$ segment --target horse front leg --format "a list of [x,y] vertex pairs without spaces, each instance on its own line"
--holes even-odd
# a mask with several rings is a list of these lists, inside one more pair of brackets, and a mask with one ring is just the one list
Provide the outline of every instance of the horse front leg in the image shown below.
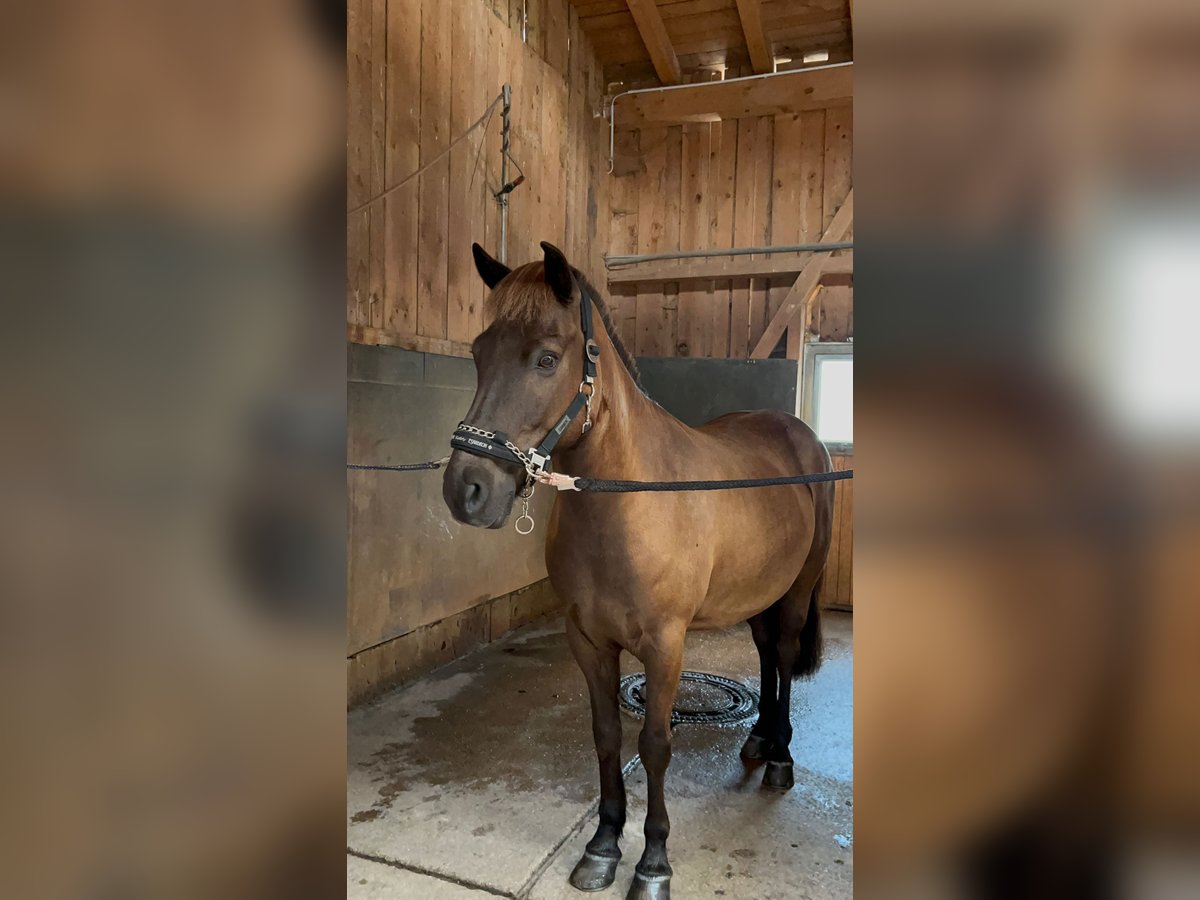
[[599,764],[601,798],[599,808],[599,824],[597,830],[570,876],[570,884],[581,891],[597,891],[609,887],[613,883],[621,854],[618,844],[626,818],[626,797],[620,761],[621,723],[618,701],[620,647],[613,645],[596,645],[579,627],[574,615],[567,613],[566,624],[568,642],[588,684],[591,703],[594,741]]
[[671,717],[682,668],[684,631],[680,629],[678,633],[661,634],[641,655],[646,668],[647,712],[644,725],[639,737],[639,754],[647,774],[648,788],[648,809],[644,825],[645,845],[643,854],[635,869],[635,876],[625,900],[669,900],[672,870],[668,862],[666,843],[671,828],[665,802],[665,777],[671,756]]

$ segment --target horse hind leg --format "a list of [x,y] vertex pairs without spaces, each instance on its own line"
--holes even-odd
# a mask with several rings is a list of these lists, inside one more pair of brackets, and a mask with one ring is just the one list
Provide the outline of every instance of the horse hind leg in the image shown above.
[[777,635],[777,651],[778,699],[776,710],[774,734],[766,750],[766,764],[763,780],[764,787],[788,790],[794,785],[793,762],[789,749],[793,731],[790,716],[791,685],[794,677],[811,675],[819,668],[822,647],[818,596],[821,578],[807,579],[803,574],[779,603],[779,621]]
[[751,763],[763,760],[775,733],[778,701],[777,641],[779,622],[779,609],[777,604],[750,618],[749,623],[760,661],[760,695],[757,719],[740,751],[743,761]]

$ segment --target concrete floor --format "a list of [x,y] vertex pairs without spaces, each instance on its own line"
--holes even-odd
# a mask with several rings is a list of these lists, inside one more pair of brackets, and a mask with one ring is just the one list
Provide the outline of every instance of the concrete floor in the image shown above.
[[[348,793],[348,896],[354,900],[382,898],[472,898],[495,896],[541,900],[583,900],[566,879],[594,830],[598,787],[585,683],[566,646],[560,618],[528,626],[350,714]],[[849,614],[825,613],[825,663],[812,681],[796,682],[793,698],[795,788],[786,794],[760,790],[761,769],[744,769],[737,752],[752,723],[732,727],[680,725],[675,730],[666,794],[673,828],[669,844],[674,898],[838,898],[852,895],[852,628]],[[721,674],[757,686],[757,657],[746,625],[725,631],[689,634],[684,668]],[[641,851],[646,778],[635,757],[639,719],[623,714],[629,812],[617,882],[596,897],[623,897]],[[624,653],[623,670],[638,671],[640,663]]]

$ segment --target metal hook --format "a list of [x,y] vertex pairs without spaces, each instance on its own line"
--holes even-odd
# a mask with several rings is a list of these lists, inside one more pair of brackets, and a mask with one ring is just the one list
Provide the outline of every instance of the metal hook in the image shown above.
[[[596,392],[596,383],[585,381],[580,384],[579,390],[585,397],[585,419],[582,426],[582,435],[586,435],[590,430],[593,424],[591,414],[593,398]],[[585,387],[589,388],[585,393],[584,389]]]

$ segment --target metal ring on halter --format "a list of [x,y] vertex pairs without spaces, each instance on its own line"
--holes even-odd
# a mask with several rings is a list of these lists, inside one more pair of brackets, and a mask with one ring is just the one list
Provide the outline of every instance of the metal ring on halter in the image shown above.
[[[519,493],[519,496],[522,502],[522,513],[517,519],[514,524],[516,531],[522,536],[530,534],[536,525],[529,513],[529,501],[535,491],[536,485],[533,477],[529,477],[525,485]],[[521,524],[523,520],[528,520],[528,527],[523,530]]]

